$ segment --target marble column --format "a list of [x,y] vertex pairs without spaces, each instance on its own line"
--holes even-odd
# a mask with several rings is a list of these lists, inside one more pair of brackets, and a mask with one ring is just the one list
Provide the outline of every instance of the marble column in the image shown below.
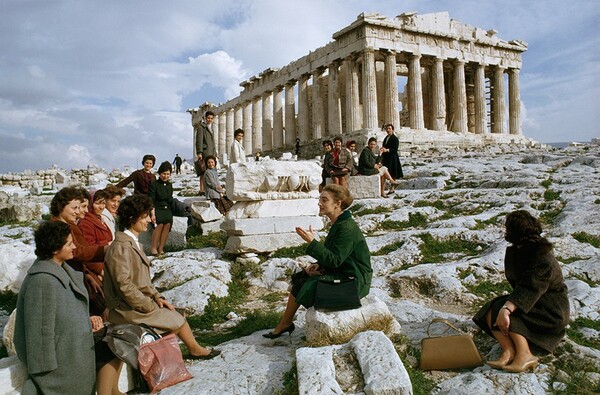
[[475,107],[474,116],[474,132],[477,134],[483,134],[487,132],[487,114],[486,103],[485,80],[485,64],[478,64],[475,66],[474,85],[474,109]]
[[308,81],[309,75],[305,74],[305,75],[300,76],[298,84],[298,137],[302,143],[306,143],[311,139],[310,130],[310,116],[309,109],[308,86]]
[[385,54],[384,75],[384,83],[383,88],[385,93],[384,106],[384,113],[385,123],[392,123],[397,129],[399,126],[398,90],[397,83],[397,73],[396,68],[397,64],[396,59],[396,51],[389,51]]
[[454,74],[454,118],[452,131],[460,133],[468,133],[467,103],[465,76],[465,62],[462,60],[458,60],[454,62],[455,69]]
[[235,111],[232,107],[231,109],[227,110],[226,121],[226,135],[225,150],[221,152],[229,154],[229,149],[233,141],[235,118]]
[[252,146],[253,150],[252,153],[254,154],[257,152],[262,151],[262,120],[261,97],[257,96],[252,99]]
[[234,110],[234,131],[238,129],[242,128],[243,122],[243,109],[241,105],[237,105]]
[[273,111],[272,96],[272,92],[265,92],[262,97],[262,151],[268,151],[272,150],[273,146]]
[[496,66],[493,73],[492,94],[492,132],[495,133],[506,134],[506,115],[504,85],[504,67]]
[[522,135],[522,125],[520,107],[519,69],[510,69],[508,74],[509,88],[509,133],[513,135]]
[[414,54],[410,56],[408,67],[408,96],[409,118],[409,125],[411,129],[419,130],[424,129],[423,100],[422,91],[421,72],[420,61],[421,55],[416,55]]
[[218,119],[219,119],[218,126],[218,144],[216,140],[215,142],[217,153],[221,159],[223,154],[227,153],[226,139],[227,129],[227,111],[220,113]]
[[273,92],[274,96],[273,101],[273,149],[281,149],[283,146],[283,116],[284,118],[283,109],[283,86],[277,86]]
[[346,125],[346,130],[343,132],[351,132],[360,129],[361,127],[359,108],[359,83],[356,63],[352,55],[344,59],[344,62],[346,70],[346,105],[345,109]]
[[243,144],[245,149],[247,153],[252,153],[252,105],[251,101],[248,101],[243,104],[243,109],[242,128],[244,131],[244,140]]
[[284,113],[285,119],[285,147],[294,147],[297,136],[296,134],[295,101],[294,89],[295,81],[291,81],[285,84],[285,109]]
[[219,124],[219,120],[220,118],[218,114],[215,114],[213,119],[213,123],[211,125],[211,130],[213,134],[213,138],[215,143],[215,152],[218,156],[219,152]]
[[341,107],[339,87],[339,68],[340,64],[337,61],[329,65],[328,70],[329,77],[328,78],[328,90],[327,123],[328,127],[327,128],[328,135],[333,136],[340,135],[342,132]]
[[446,99],[444,85],[444,80],[443,59],[436,57],[432,66],[431,75],[431,114],[432,130],[443,131],[447,130],[446,121]]
[[323,98],[322,85],[321,80],[324,69],[318,68],[313,72],[312,77],[313,82],[312,83],[312,139],[320,139],[325,131],[325,117]]
[[363,89],[362,96],[363,94],[363,128],[370,130],[378,130],[377,103],[375,67],[375,58],[373,49],[367,48],[363,53],[363,77],[362,81]]

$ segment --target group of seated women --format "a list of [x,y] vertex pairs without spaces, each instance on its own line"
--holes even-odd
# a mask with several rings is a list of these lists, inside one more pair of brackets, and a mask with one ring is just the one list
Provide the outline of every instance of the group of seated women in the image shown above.
[[[207,349],[198,344],[188,323],[152,284],[149,262],[138,239],[150,223],[153,203],[146,195],[138,194],[125,198],[116,211],[120,231],[112,239],[99,221],[109,195],[98,190],[90,200],[89,211],[80,222],[81,230],[75,225],[83,199],[80,188],[65,188],[57,193],[51,205],[53,219],[41,224],[35,232],[37,259],[29,270],[19,293],[15,335],[17,354],[27,367],[28,377],[23,393],[93,393],[95,381],[98,394],[118,394],[117,380],[122,364],[101,341],[94,344],[92,333],[107,324],[146,324],[163,333],[176,333],[188,349],[190,359],[210,359],[219,355],[220,351]],[[552,253],[549,241],[543,237],[540,222],[525,210],[509,213],[506,220],[506,239],[510,244],[506,250],[505,273],[513,291],[489,302],[475,315],[474,320],[482,329],[497,339],[502,349],[500,357],[488,365],[511,373],[535,369],[539,361],[533,352],[552,352],[564,336],[569,317],[567,291],[560,268]],[[333,184],[324,187],[318,201],[319,213],[329,219],[331,227],[323,243],[317,240],[313,229],[296,228],[297,233],[307,244],[305,252],[317,261],[294,275],[285,311],[275,329],[262,335],[270,340],[295,331],[294,316],[300,306],[309,307],[314,306],[318,281],[324,277],[338,279],[355,278],[358,297],[362,298],[369,293],[373,274],[369,249],[366,239],[348,209],[354,200],[346,188]],[[78,258],[83,265],[100,265],[92,271],[100,279],[107,310],[102,316],[88,314],[88,296],[81,267],[67,264]],[[87,233],[82,239],[86,244],[78,244],[76,233],[90,228],[95,237]]]

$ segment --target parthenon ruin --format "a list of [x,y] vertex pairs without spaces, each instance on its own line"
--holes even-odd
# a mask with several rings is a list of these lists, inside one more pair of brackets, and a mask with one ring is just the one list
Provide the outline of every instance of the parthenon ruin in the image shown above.
[[522,63],[521,56],[528,46],[521,40],[504,41],[496,36],[497,32],[474,27],[452,20],[447,12],[429,14],[404,13],[392,19],[376,14],[361,13],[352,24],[333,34],[333,41],[279,69],[270,68],[240,83],[243,89],[239,96],[219,105],[207,103],[190,110],[194,131],[198,128],[205,111],[210,110],[216,114],[212,129],[219,153],[225,153],[233,140],[234,129],[242,128],[245,132],[244,145],[247,153],[291,149],[298,138],[303,145],[336,135],[361,136],[361,142],[378,133],[385,122],[394,124],[401,141],[415,142],[437,140],[462,144],[469,142],[483,143],[527,141],[522,135],[519,84],[519,72]]

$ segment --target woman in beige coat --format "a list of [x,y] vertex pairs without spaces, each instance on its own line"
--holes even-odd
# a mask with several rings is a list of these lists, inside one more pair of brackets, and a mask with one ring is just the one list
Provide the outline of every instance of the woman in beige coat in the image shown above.
[[176,334],[185,344],[188,348],[191,359],[209,359],[219,355],[220,351],[207,349],[199,345],[195,339],[188,323],[156,289],[151,283],[150,270],[150,264],[138,240],[139,233],[145,232],[150,221],[150,212],[152,208],[152,202],[147,195],[132,195],[123,200],[118,210],[119,224],[123,231],[117,232],[115,239],[107,251],[105,259],[105,268],[104,289],[107,306],[109,310],[109,322],[116,324],[128,323],[137,324],[146,324],[162,332],[171,332]]

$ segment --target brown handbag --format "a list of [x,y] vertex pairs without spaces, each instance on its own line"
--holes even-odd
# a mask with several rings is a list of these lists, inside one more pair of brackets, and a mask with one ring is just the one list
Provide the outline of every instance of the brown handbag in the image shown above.
[[[421,339],[421,355],[420,368],[423,370],[440,370],[453,369],[472,368],[483,365],[483,360],[477,348],[474,343],[472,336],[464,333],[445,319],[434,318],[429,325],[427,331],[427,338]],[[437,322],[444,323],[459,333],[458,335],[431,337],[430,332],[431,325]]]

